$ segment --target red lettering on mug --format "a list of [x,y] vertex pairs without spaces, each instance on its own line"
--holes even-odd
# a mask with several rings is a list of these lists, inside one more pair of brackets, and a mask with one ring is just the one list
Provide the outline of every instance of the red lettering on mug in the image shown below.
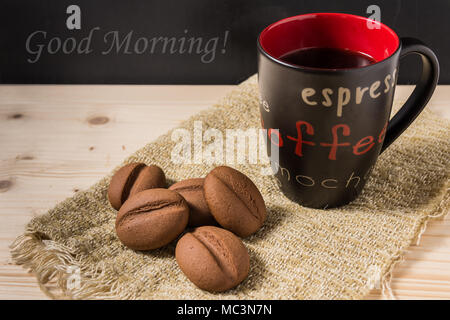
[[[271,128],[269,129],[268,130],[268,134],[270,139],[272,143],[279,147],[282,147],[284,143],[283,144],[283,140],[278,130],[274,130]],[[277,136],[276,140],[272,139],[272,134],[273,134]]]
[[344,124],[339,124],[332,127],[332,131],[333,141],[330,145],[330,143],[320,143],[321,146],[330,147],[331,147],[330,150],[328,158],[331,160],[336,160],[336,158],[337,148],[341,146],[348,146],[351,144],[348,142],[339,143],[338,133],[338,129],[342,127],[342,133],[345,137],[350,135],[350,129],[348,125]]
[[[353,153],[356,155],[361,155],[369,151],[375,144],[373,136],[366,136],[357,142],[353,147]],[[360,149],[365,147],[365,149],[361,150]]]
[[385,126],[383,128],[378,137],[378,141],[379,143],[383,142],[386,132],[388,124],[388,122],[386,122]]
[[295,154],[299,156],[303,156],[303,154],[302,150],[303,144],[307,144],[313,146],[315,145],[315,143],[311,141],[304,141],[303,138],[302,130],[302,126],[306,126],[306,133],[309,135],[314,135],[314,130],[313,126],[309,123],[305,121],[297,121],[296,124],[298,138],[290,137],[292,136],[287,136],[287,138],[293,141],[297,142],[295,150]]

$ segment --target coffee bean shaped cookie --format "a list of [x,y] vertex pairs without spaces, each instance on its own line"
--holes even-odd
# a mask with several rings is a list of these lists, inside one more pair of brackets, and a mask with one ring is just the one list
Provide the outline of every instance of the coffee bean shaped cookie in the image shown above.
[[180,268],[187,278],[199,288],[212,292],[220,292],[228,290],[240,284],[248,275],[250,266],[250,261],[247,249],[239,238],[232,233],[224,229],[211,226],[204,226],[194,229],[193,232],[187,233],[178,241],[175,252],[177,262]]
[[173,241],[186,227],[189,214],[189,209],[187,203],[177,192],[166,189],[157,188],[142,191],[132,196],[123,204],[118,213],[115,226],[117,235],[121,242],[128,247],[135,250],[149,250],[159,248]]
[[116,172],[112,178],[110,184],[108,191],[108,198],[113,208],[119,210],[122,204],[131,196],[141,191],[153,188],[162,188],[166,186],[166,179],[162,169],[155,165],[148,166],[142,163],[132,163],[123,167]]
[[231,231],[241,237],[246,237],[254,233],[262,227],[266,217],[266,209],[264,200],[258,189],[250,179],[242,173],[232,168],[225,166],[215,167],[206,177],[204,184],[204,191],[205,199],[215,220],[223,227]]
[[193,179],[189,179],[178,182],[172,185],[169,189],[177,192],[185,199],[188,204],[190,210],[189,214],[188,227],[195,227],[207,225],[216,225],[217,223],[214,219],[205,200],[203,190],[204,178],[195,178]]

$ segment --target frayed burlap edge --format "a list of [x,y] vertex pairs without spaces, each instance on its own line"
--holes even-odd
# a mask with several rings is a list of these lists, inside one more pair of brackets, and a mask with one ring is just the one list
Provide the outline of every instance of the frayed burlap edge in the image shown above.
[[[450,206],[450,183],[447,182],[442,192],[444,194],[438,196],[437,199],[441,199],[433,212],[431,212],[425,216],[418,222],[414,236],[410,244],[404,248],[400,248],[398,255],[394,255],[391,257],[392,261],[388,267],[386,272],[382,275],[381,282],[381,292],[383,297],[389,299],[395,299],[395,296],[392,290],[391,285],[392,277],[395,267],[399,264],[404,261],[404,258],[409,247],[413,244],[417,246],[420,245],[421,237],[426,230],[427,226],[430,221],[435,220],[444,219],[448,213],[448,209]],[[365,293],[368,294],[369,292]]]
[[[41,289],[46,295],[53,299],[131,299],[136,298],[131,295],[118,294],[123,292],[116,289],[114,283],[116,279],[103,272],[103,268],[99,266],[92,268],[88,264],[80,262],[75,253],[68,248],[53,241],[40,239],[39,234],[31,230],[27,230],[24,234],[18,237],[11,246],[11,255],[15,262],[27,269],[34,274]],[[77,267],[83,275],[83,283],[68,290],[67,284],[69,283],[68,278],[67,269]]]

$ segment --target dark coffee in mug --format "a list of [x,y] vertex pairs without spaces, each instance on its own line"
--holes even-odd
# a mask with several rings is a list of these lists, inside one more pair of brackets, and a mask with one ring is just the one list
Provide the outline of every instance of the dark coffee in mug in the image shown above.
[[[436,86],[439,74],[439,65],[435,54],[419,40],[408,38],[399,39],[395,32],[385,25],[363,17],[336,13],[314,13],[287,18],[270,25],[261,32],[258,39],[258,78],[261,100],[260,107],[262,127],[268,131],[268,153],[276,147],[279,151],[278,158],[271,157],[272,167],[276,169],[275,176],[281,189],[286,196],[304,206],[319,208],[329,208],[347,204],[359,195],[368,179],[379,155],[409,126],[426,105]],[[418,54],[422,60],[422,75],[413,93],[396,115],[390,119],[398,73],[399,59],[408,54]]]
[[280,56],[280,60],[295,65],[314,68],[334,69],[351,68],[363,67],[375,63],[375,59],[368,55],[363,53],[346,49],[328,48],[306,48],[292,51]]

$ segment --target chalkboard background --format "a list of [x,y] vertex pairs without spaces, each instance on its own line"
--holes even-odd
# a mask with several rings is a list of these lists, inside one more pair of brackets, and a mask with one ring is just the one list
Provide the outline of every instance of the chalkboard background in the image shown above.
[[[441,84],[450,84],[450,42],[448,38],[450,31],[450,1],[446,0],[369,0],[326,1],[322,0],[259,0],[233,1],[191,0],[187,1],[117,0],[1,0],[0,8],[0,83],[84,83],[175,84],[235,84],[256,72],[256,36],[265,26],[284,17],[311,12],[340,12],[371,16],[366,11],[369,5],[378,5],[381,10],[381,21],[394,29],[400,37],[405,36],[417,37],[429,45],[437,54],[441,64]],[[401,65],[399,83],[413,83],[417,80],[420,60],[416,57],[406,57]],[[70,15],[65,12],[69,5],[78,5],[81,10],[81,30],[69,30],[65,23]],[[122,42],[131,31],[130,42],[126,51],[126,42],[117,51],[113,40],[115,36]],[[82,52],[62,53],[64,41],[68,52],[74,42]],[[90,42],[86,48],[88,40],[80,42],[91,33]],[[174,40],[179,47],[169,47]],[[42,46],[42,54],[37,53]],[[164,40],[168,42],[164,49]]]

